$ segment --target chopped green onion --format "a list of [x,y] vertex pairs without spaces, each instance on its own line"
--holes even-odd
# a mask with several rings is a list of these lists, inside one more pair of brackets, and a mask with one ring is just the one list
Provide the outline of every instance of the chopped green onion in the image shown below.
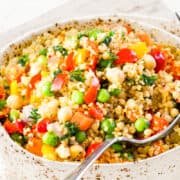
[[114,89],[109,92],[111,96],[118,96],[121,92],[122,91],[118,88],[116,88]]
[[18,63],[19,64],[22,66],[25,66],[29,60],[28,55],[24,55],[20,57],[19,56]]
[[71,72],[70,73],[70,80],[73,80],[71,81],[75,80],[83,82],[85,81],[85,77],[83,75],[83,70],[75,70]]
[[39,52],[39,55],[42,55],[47,56],[47,50],[48,49],[44,48]]
[[37,120],[41,118],[41,116],[38,112],[38,110],[34,108],[33,110],[32,108],[29,118],[33,119],[36,123],[37,121]]
[[148,86],[150,86],[154,84],[157,79],[157,76],[148,76],[144,74],[142,74],[140,79],[143,80],[144,84]]
[[54,51],[59,51],[62,55],[63,56],[67,56],[68,55],[68,51],[63,47],[58,45],[53,47]]
[[122,145],[119,143],[114,143],[111,147],[113,148],[115,152],[121,152],[123,149]]
[[19,118],[19,111],[12,109],[11,110],[9,116],[11,122]]
[[2,110],[6,105],[6,100],[0,100],[0,110]]
[[23,146],[24,145],[27,143],[27,137],[20,133],[13,133],[12,135],[11,133],[11,138],[18,143]]
[[112,35],[113,36],[115,32],[111,31],[104,39],[102,42],[103,43],[107,45],[107,47],[110,43],[112,39]]

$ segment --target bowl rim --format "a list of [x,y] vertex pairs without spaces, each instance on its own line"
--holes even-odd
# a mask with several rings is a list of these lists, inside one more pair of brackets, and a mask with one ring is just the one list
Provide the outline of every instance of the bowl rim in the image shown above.
[[[48,29],[52,29],[57,24],[61,26],[65,25],[69,23],[73,23],[77,21],[84,23],[95,20],[99,19],[99,18],[104,20],[105,21],[109,19],[115,19],[113,18],[124,20],[131,23],[137,23],[138,25],[139,26],[147,28],[154,29],[161,32],[179,43],[180,43],[180,37],[170,33],[165,30],[155,26],[154,25],[143,22],[143,23],[138,20],[134,20],[134,18],[145,18],[153,20],[155,18],[147,16],[131,15],[129,15],[125,13],[100,13],[102,14],[98,14],[83,16],[84,17],[76,16],[72,18],[64,18],[57,22],[48,23],[48,24],[39,27],[25,33],[17,38],[14,39],[10,42],[0,49],[0,57],[4,57],[2,56],[7,53],[11,50],[11,46],[15,44],[21,44],[24,40],[24,42],[32,38],[35,34],[35,36],[47,31]],[[175,151],[180,151],[180,146],[178,146],[155,156],[149,157],[145,159],[135,161],[131,162],[111,163],[94,163],[93,166],[105,167],[112,166],[125,166],[142,163],[146,162],[147,163],[159,158],[160,158],[174,152]],[[19,145],[9,137],[9,135],[2,125],[0,125],[1,126],[2,126],[3,133],[5,133],[8,138],[8,139],[13,145],[17,147],[26,154],[33,159],[34,158],[41,162],[48,163],[55,165],[59,165],[59,164],[76,166],[80,164],[82,162],[61,161],[57,161],[49,160],[31,153],[24,148]],[[167,19],[163,18],[156,18],[157,20],[162,21],[167,21]]]

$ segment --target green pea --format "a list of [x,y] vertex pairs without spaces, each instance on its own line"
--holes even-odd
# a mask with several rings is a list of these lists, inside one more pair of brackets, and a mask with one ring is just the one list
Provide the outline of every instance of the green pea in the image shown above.
[[51,84],[52,86],[51,82],[44,82],[44,83],[41,88],[42,94],[46,96],[52,96],[53,94],[53,92],[51,90]]
[[86,137],[86,133],[82,131],[79,131],[75,136],[77,142],[82,143],[84,140],[85,142]]
[[134,159],[134,157],[132,153],[128,153],[128,159],[130,160]]
[[10,112],[10,113],[9,117],[11,121],[13,121],[19,118],[19,111],[12,109]]
[[50,145],[51,146],[55,146],[59,143],[59,139],[57,135],[53,132],[48,132],[46,133],[45,133],[42,139],[44,144]]
[[112,134],[109,134],[105,135],[105,140],[114,138],[114,135]]
[[71,98],[74,103],[77,104],[83,104],[84,100],[84,93],[80,91],[73,91]]
[[120,143],[116,143],[111,146],[114,150],[116,152],[121,152],[123,149],[122,145]]
[[42,64],[46,64],[47,62],[47,57],[43,55],[40,55],[37,59],[38,62]]
[[100,127],[102,131],[103,130],[106,134],[112,134],[112,133],[114,130],[116,126],[116,125],[114,121],[110,119],[104,119],[101,123]]
[[104,103],[108,101],[109,101],[110,97],[110,95],[108,91],[109,90],[104,89],[100,89],[97,96],[97,101]]
[[146,129],[148,128],[148,120],[147,120],[144,118],[138,118],[135,122],[135,127],[137,131],[138,132],[142,132]]

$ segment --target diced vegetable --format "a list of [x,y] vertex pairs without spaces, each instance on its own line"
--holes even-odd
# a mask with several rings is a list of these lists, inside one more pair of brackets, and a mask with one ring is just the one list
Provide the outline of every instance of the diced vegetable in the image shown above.
[[5,92],[4,88],[0,86],[0,99],[4,99],[5,97]]
[[91,154],[97,149],[98,149],[101,144],[102,143],[95,143],[93,144],[92,144],[87,148],[86,153],[86,157],[87,157]]
[[44,48],[39,52],[39,55],[47,56],[47,50],[48,49]]
[[89,39],[88,44],[97,56],[98,52],[99,54],[98,44],[94,41],[90,41]]
[[9,134],[16,133],[16,132],[23,133],[23,129],[25,126],[25,124],[21,121],[17,121],[14,123],[13,123],[8,120],[6,120],[4,124],[4,126],[6,130]]
[[86,104],[88,104],[96,101],[97,94],[99,89],[99,85],[100,87],[99,81],[97,77],[94,77],[91,82],[91,86],[89,88],[85,93],[84,100]]
[[58,119],[60,123],[65,122],[71,119],[72,115],[72,111],[71,107],[67,106],[63,107],[61,107],[58,112]]
[[90,128],[94,121],[94,119],[92,119],[92,118],[88,116],[83,113],[80,112],[76,112],[72,118],[71,121],[72,122],[76,123],[80,130],[83,131],[88,130],[86,129]]
[[63,47],[58,45],[53,47],[54,51],[59,51],[62,55],[63,56],[67,56],[68,55],[68,51]]
[[24,55],[20,57],[19,56],[18,63],[22,66],[26,66],[27,62],[28,64],[29,59],[28,55]]
[[18,93],[18,85],[17,80],[13,80],[10,85],[10,94],[13,95],[17,95]]
[[150,126],[152,130],[156,133],[160,132],[161,131],[168,126],[169,122],[168,124],[168,120],[167,122],[166,119],[162,117],[159,117],[153,116],[153,118],[152,118]]
[[147,46],[151,45],[151,38],[149,34],[143,33],[136,33],[136,35],[142,42],[146,43]]
[[37,58],[37,62],[39,62],[41,64],[46,64],[47,62],[47,57],[45,55],[41,55]]
[[45,96],[52,96],[53,94],[52,90],[51,92],[52,88],[52,83],[50,82],[44,82],[41,88],[42,94]]
[[59,139],[57,135],[53,132],[46,132],[43,136],[42,140],[44,144],[45,144],[52,146],[57,146],[59,142]]
[[19,111],[12,109],[11,110],[9,116],[11,122],[14,121],[18,119],[20,114]]
[[70,73],[70,80],[74,81],[75,80],[82,82],[86,81],[85,80],[85,77],[83,75],[83,70],[77,69],[79,70],[75,70],[71,72]]
[[128,47],[135,52],[137,54],[138,58],[142,58],[148,51],[148,49],[145,43],[143,42],[138,42],[135,44],[131,45],[133,46]]
[[64,73],[57,75],[53,82],[52,87],[51,85],[51,90],[54,91],[58,91],[62,89],[64,87],[68,80],[68,78],[67,74],[62,74]]
[[97,108],[99,107],[95,105],[91,107],[90,107],[88,111],[90,115],[94,118],[98,119],[99,120],[103,119],[103,113],[100,108]]
[[34,137],[34,138],[29,139],[28,143],[25,147],[27,150],[34,154],[39,155],[37,156],[42,156],[41,150],[42,146],[42,142],[41,139],[37,138]]
[[97,96],[97,101],[104,103],[108,101],[109,101],[110,97],[110,95],[108,91],[109,90],[104,89],[100,89]]
[[75,123],[67,122],[66,121],[65,126],[68,130],[69,137],[70,136],[74,136],[79,130],[79,129]]
[[85,151],[83,147],[77,144],[75,144],[70,147],[70,151],[71,157],[77,160],[78,160],[82,159],[85,155]]
[[98,70],[103,70],[108,67],[111,67],[113,63],[113,60],[106,60],[102,59],[98,62],[97,66]]
[[93,29],[90,29],[85,32],[85,35],[86,33],[88,37],[89,35],[89,37],[95,39],[93,40],[97,40],[97,36],[98,34],[104,32],[100,29],[95,29],[97,28]]
[[154,84],[157,79],[157,76],[152,75],[154,76],[147,76],[146,74],[142,74],[140,79],[142,79],[145,85],[150,86]]
[[85,61],[89,55],[89,52],[85,49],[78,49],[77,53],[75,57],[75,64],[78,65],[79,65],[85,62]]
[[101,130],[102,130],[107,134],[111,134],[114,130],[116,126],[115,122],[111,119],[103,119],[105,120],[101,121],[101,127],[100,125]]
[[57,155],[55,151],[55,148],[52,146],[48,146],[50,145],[43,144],[41,150],[41,152],[44,158],[45,156],[46,159],[53,160],[57,160]]
[[78,90],[74,91],[73,90],[71,98],[72,100],[75,104],[83,104],[84,100],[84,93],[80,91],[76,91]]
[[68,56],[66,60],[66,65],[65,70],[70,71],[74,70],[75,66],[74,57],[74,52],[71,52]]
[[109,92],[111,96],[118,96],[121,92],[122,91],[118,88],[116,88],[114,89]]
[[11,133],[11,138],[18,143],[23,146],[24,145],[27,143],[27,136],[26,138],[23,134],[19,133],[13,133],[12,135]]
[[119,143],[115,143],[111,146],[115,152],[121,152],[123,149],[122,145]]
[[135,124],[134,124],[137,131],[138,132],[142,132],[146,129],[147,129],[149,125],[148,120],[147,120],[143,118],[138,118],[135,122]]
[[6,105],[6,100],[0,100],[0,110],[2,110]]
[[114,135],[112,134],[106,134],[105,136],[105,140],[114,138]]
[[166,66],[166,61],[165,57],[162,52],[158,49],[153,49],[150,53],[154,58],[156,62],[156,66],[155,71],[157,74],[160,70],[164,70]]
[[122,49],[116,54],[118,58],[118,59],[114,61],[116,65],[122,65],[126,63],[135,63],[137,61],[137,57],[136,53],[132,50],[127,48],[124,48]]
[[51,122],[49,118],[46,118],[42,119],[39,123],[38,121],[37,128],[38,132],[43,133],[47,132],[47,125]]
[[76,136],[76,141],[79,143],[81,143],[85,141],[86,137],[86,133],[84,131],[80,131],[76,134],[75,138]]

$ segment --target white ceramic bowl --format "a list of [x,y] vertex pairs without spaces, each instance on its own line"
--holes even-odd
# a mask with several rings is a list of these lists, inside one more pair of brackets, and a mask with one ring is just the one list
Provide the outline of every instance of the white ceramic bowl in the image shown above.
[[[22,148],[10,139],[7,133],[1,125],[0,128],[0,179],[10,180],[15,179],[21,180],[28,179],[26,180],[60,179],[64,179],[64,177],[76,167],[77,167],[79,163],[61,162],[56,162],[47,160],[33,155]],[[111,179],[115,180],[122,179],[124,180],[129,179],[138,179],[142,180],[146,179],[157,180],[162,179],[166,180],[173,179],[178,179],[180,176],[179,167],[180,169],[180,146],[155,157],[150,158],[136,162],[132,163],[104,164],[94,164],[92,168],[85,174],[84,179]],[[168,43],[180,48],[180,39],[164,30],[151,26],[147,24],[132,20],[129,16],[120,16],[116,15],[115,17],[105,16],[101,17],[102,20],[107,21],[111,20],[113,22],[125,20],[126,22],[130,22],[133,26],[144,30],[152,34],[153,37],[158,41]],[[77,21],[69,22],[65,19],[63,23],[62,21],[59,25],[49,25],[40,29],[30,32],[23,36],[19,39],[14,41],[9,45],[2,50],[0,54],[0,63],[4,62],[7,56],[11,56],[16,51],[27,42],[35,37],[35,34],[38,34],[48,30],[56,31],[59,26],[72,26],[77,25]],[[84,18],[80,18],[76,19],[82,24],[88,22],[97,17],[88,17]],[[92,22],[99,22],[99,19],[97,19]]]

